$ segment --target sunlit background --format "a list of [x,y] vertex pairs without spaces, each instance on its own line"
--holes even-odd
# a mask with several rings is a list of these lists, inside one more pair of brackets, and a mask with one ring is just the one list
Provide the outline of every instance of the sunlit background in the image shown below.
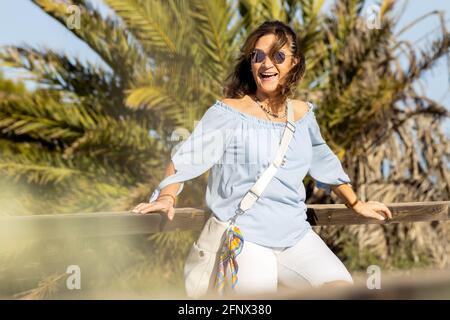
[[[29,0],[17,0],[13,1],[5,0],[0,2],[0,45],[18,44],[26,44],[34,46],[43,46],[63,52],[70,56],[78,57],[81,61],[95,63],[104,68],[109,68],[96,53],[65,28],[48,16]],[[449,1],[435,0],[424,1],[418,0],[398,0],[398,7],[405,8],[398,23],[394,30],[400,30],[410,22],[418,18],[427,12],[438,10],[443,11],[446,16],[446,25],[449,25],[449,17],[450,5]],[[425,74],[422,80],[428,96],[450,107],[449,78],[446,59],[441,59],[433,70]],[[425,19],[418,24],[416,29],[408,30],[399,39],[407,39],[419,48],[423,47],[427,41],[433,38],[434,32],[440,28],[438,17]],[[98,9],[103,16],[114,14],[101,0],[91,0],[92,5]],[[326,0],[321,11],[329,11],[334,0]],[[364,8],[377,3],[377,1],[365,1]],[[450,135],[448,125],[446,131]],[[29,83],[30,88],[33,88],[33,84]]]

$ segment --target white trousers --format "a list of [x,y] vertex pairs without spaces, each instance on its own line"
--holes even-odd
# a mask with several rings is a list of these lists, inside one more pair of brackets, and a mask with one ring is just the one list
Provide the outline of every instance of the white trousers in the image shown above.
[[290,288],[294,288],[317,287],[325,283],[333,281],[346,281],[353,284],[353,280],[350,274],[344,265],[314,230],[310,229],[307,233],[298,243],[291,247],[283,248],[271,248],[259,245],[252,242],[245,242],[241,252],[237,257],[238,269],[238,282],[235,288],[235,293],[240,294],[247,294],[272,292],[276,292],[279,283]]

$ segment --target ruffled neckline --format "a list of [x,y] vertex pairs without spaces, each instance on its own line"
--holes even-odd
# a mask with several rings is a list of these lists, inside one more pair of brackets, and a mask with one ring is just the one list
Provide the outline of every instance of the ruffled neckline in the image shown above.
[[[244,112],[242,112],[231,106],[225,103],[220,100],[216,99],[216,101],[214,105],[219,107],[226,111],[230,112],[244,120],[255,123],[259,125],[267,126],[272,127],[279,127],[283,128],[286,126],[286,122],[277,122],[260,118]],[[311,101],[306,101],[308,106],[308,110],[301,118],[296,121],[294,121],[296,126],[303,122],[313,114],[314,105]]]

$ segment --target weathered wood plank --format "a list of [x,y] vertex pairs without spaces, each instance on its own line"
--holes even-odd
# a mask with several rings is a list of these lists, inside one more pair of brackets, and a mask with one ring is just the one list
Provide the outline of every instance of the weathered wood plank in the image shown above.
[[356,279],[354,285],[338,287],[329,287],[325,286],[317,288],[307,287],[300,289],[281,287],[276,294],[260,294],[238,295],[230,293],[219,297],[217,294],[211,293],[202,298],[206,300],[215,300],[219,298],[225,300],[264,300],[268,299],[285,300],[318,300],[331,299],[350,300],[385,299],[389,300],[394,299],[450,299],[450,270],[446,269],[440,270],[415,270],[409,274],[399,274],[393,273],[387,270],[383,272],[381,280],[381,287],[378,289],[367,289],[367,277]]
[[9,238],[20,238],[24,237],[43,238],[56,238],[76,236],[83,236],[87,237],[94,236],[131,235],[136,234],[155,233],[160,232],[160,225],[162,218],[160,214],[148,215],[143,215],[115,213],[90,213],[88,214],[67,214],[45,215],[4,217],[0,217],[0,237]]
[[[199,231],[210,214],[207,209],[187,208],[177,208],[175,217],[173,221],[169,221],[164,213],[153,213],[144,215],[127,212],[107,212],[22,216],[0,216],[0,238],[20,238],[24,237],[43,238],[55,238],[77,236],[110,236],[146,234],[179,230],[190,230]],[[433,202],[414,202],[387,204],[393,214],[393,219],[386,221],[365,218],[355,215],[351,210],[340,204],[326,205],[308,205],[307,216],[311,225],[337,225],[360,224],[380,224],[410,222],[444,220],[449,219],[450,211],[450,201],[437,201]]]
[[433,201],[431,202],[410,202],[386,204],[393,214],[393,218],[386,221],[382,221],[375,219],[370,219],[357,215],[342,204],[322,205],[308,205],[307,217],[311,225],[340,225],[363,224],[376,224],[399,223],[411,222],[432,221],[445,220],[449,219],[450,213],[450,201]]

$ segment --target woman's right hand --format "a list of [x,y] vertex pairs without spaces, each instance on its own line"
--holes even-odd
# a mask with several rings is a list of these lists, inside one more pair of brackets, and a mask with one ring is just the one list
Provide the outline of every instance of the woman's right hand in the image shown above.
[[141,203],[131,210],[131,212],[141,214],[145,214],[156,211],[161,211],[165,213],[167,213],[169,220],[173,220],[175,213],[174,205],[173,200],[171,197],[163,196],[150,203]]

